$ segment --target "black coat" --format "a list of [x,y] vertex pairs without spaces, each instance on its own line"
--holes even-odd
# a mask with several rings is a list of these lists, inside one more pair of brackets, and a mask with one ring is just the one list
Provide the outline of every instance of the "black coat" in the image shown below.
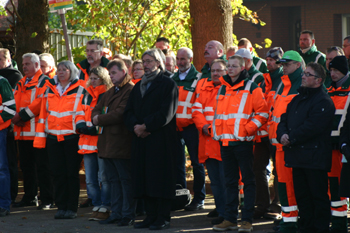
[[[349,162],[343,164],[341,172],[340,184],[339,191],[339,195],[342,197],[350,197],[350,161],[347,161]],[[348,108],[347,111],[346,118],[344,122],[343,126],[340,131],[339,145],[340,149],[344,142],[349,149],[350,146],[350,108]]]
[[277,139],[280,143],[282,135],[288,134],[291,145],[283,147],[285,154],[285,166],[290,167],[305,168],[318,169],[330,171],[332,158],[331,136],[332,120],[335,112],[335,108],[332,100],[322,87],[316,88],[307,88],[301,87],[298,89],[299,95],[295,96],[292,101],[288,104],[286,113],[281,116],[281,121],[278,126],[277,133]]
[[174,172],[176,151],[176,114],[178,98],[178,89],[175,82],[160,72],[157,77],[153,81],[143,97],[141,96],[140,87],[141,82],[137,82],[131,93],[124,114],[124,119],[128,129],[133,132],[135,124],[141,124],[145,123],[146,128],[150,135],[145,138],[139,138],[133,133],[131,159],[134,197],[144,197],[173,198],[175,195],[175,176]]

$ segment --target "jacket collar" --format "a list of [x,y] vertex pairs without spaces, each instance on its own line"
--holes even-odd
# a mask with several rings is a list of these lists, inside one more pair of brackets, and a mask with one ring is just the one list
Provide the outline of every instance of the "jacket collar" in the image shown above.
[[191,64],[191,67],[185,78],[185,80],[184,80],[180,80],[179,75],[180,75],[180,71],[176,72],[172,77],[173,78],[175,82],[185,81],[186,80],[187,81],[191,80],[196,79],[196,75],[197,71],[194,66],[195,65]]
[[[42,74],[42,72],[40,68],[35,74],[31,80],[26,84],[24,85],[27,86],[37,85],[38,83],[39,78]],[[23,80],[23,86],[27,78],[27,76],[25,76],[21,79]]]

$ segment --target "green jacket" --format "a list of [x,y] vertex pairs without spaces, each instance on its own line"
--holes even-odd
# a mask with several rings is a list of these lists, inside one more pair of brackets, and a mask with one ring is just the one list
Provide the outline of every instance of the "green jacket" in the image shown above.
[[269,72],[267,68],[267,65],[265,60],[259,57],[253,56],[253,62],[257,70],[258,70],[262,73],[267,73]]
[[5,77],[0,76],[0,95],[1,99],[0,104],[0,130],[2,130],[7,127],[10,123],[8,122],[7,121],[13,118],[16,112],[16,106],[12,89],[9,83]]
[[176,82],[177,86],[182,86],[186,89],[188,90],[191,89],[191,86],[194,80],[197,79],[197,74],[199,73],[196,69],[193,64],[191,64],[191,68],[186,76],[184,80],[180,80],[179,76],[180,72],[181,71],[176,72],[171,78]]
[[[206,78],[208,78],[208,81],[211,81],[211,76],[210,65],[207,63],[206,63],[201,70],[202,75],[201,79]],[[227,61],[226,56],[226,55],[221,56],[223,57],[219,57],[219,59],[224,59],[222,60]]]
[[[77,64],[78,68],[81,69],[82,72],[80,72],[79,77],[80,80],[87,80],[87,77],[85,77],[85,74],[88,74],[90,70],[90,65],[87,60],[88,59],[84,59],[84,60]],[[101,62],[100,66],[105,67],[106,67],[109,62],[110,61],[106,58],[102,56],[101,61]]]
[[249,70],[248,69],[249,79],[257,84],[261,83],[264,79],[264,78],[261,72],[259,72],[256,68],[254,64],[253,64]]
[[[296,94],[300,93],[298,91],[298,89],[301,85],[301,80],[302,82],[301,75],[303,71],[301,67],[300,66],[297,70],[292,73],[293,74],[288,75],[289,80],[291,84],[291,88],[289,90],[288,95]],[[278,94],[282,94],[284,88],[284,84],[283,83],[280,89],[279,88]]]
[[299,48],[299,53],[304,60],[306,65],[311,62],[316,62],[320,64],[326,69],[326,61],[325,54],[324,54],[319,51],[317,51],[317,48],[314,44],[304,55],[300,49]]

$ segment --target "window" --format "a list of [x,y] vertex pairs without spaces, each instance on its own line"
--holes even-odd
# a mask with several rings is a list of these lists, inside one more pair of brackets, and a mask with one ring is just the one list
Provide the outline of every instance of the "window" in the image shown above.
[[342,38],[344,38],[349,35],[350,35],[350,14],[345,14],[343,15],[342,16]]

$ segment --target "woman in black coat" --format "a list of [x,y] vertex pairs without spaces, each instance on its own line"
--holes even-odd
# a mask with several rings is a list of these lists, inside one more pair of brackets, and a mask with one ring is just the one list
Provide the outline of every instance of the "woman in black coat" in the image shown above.
[[178,96],[178,89],[176,83],[171,79],[163,74],[164,66],[159,53],[156,49],[151,49],[142,54],[142,58],[145,73],[141,81],[136,84],[130,95],[128,103],[125,110],[124,116],[125,122],[129,130],[133,132],[132,149],[131,161],[133,174],[133,189],[135,198],[144,198],[147,217],[143,222],[134,225],[135,228],[149,228],[154,230],[168,228],[170,223],[170,218],[171,200],[175,195],[175,178],[174,169],[176,150],[175,146],[176,136],[176,115]]

